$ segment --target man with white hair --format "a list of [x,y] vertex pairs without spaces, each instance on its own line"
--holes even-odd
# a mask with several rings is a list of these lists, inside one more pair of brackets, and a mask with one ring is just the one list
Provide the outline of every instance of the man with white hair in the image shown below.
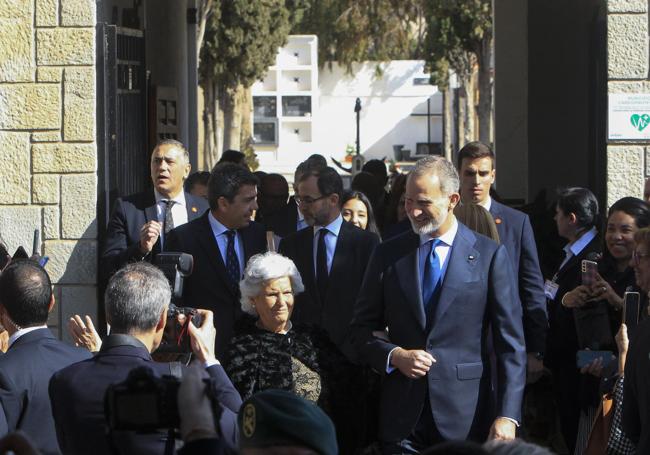
[[[378,246],[369,264],[355,309],[351,332],[358,357],[383,375],[380,409],[380,438],[383,453],[416,453],[436,443],[447,440],[514,439],[520,416],[526,364],[521,308],[509,259],[504,247],[458,223],[452,212],[459,200],[459,178],[452,163],[438,155],[419,160],[407,180],[405,206],[414,232],[405,233]],[[496,397],[492,397],[490,365],[487,338],[491,326],[499,384]],[[376,338],[372,333],[386,329],[389,337]]]

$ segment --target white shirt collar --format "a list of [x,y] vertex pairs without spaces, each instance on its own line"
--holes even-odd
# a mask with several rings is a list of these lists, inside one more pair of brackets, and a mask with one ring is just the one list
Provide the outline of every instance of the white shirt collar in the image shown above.
[[177,205],[184,206],[186,205],[185,194],[184,196],[184,191],[180,191],[178,195],[176,197],[170,198],[165,197],[158,192],[158,191],[154,189],[155,198],[157,205],[162,200],[174,200]]
[[336,219],[326,226],[314,226],[314,236],[323,228],[327,229],[331,233],[338,237],[343,221],[342,215],[340,213]]
[[[458,230],[458,223],[455,217],[451,213],[447,216],[453,216],[452,224],[449,230],[444,234],[437,238],[446,245],[451,247],[452,245]],[[419,235],[420,239],[420,247],[435,238],[430,235]]]
[[225,233],[227,231],[232,230],[228,228],[218,221],[214,216],[211,211],[209,211],[208,218],[213,232],[215,236],[215,237]]
[[574,242],[565,246],[564,250],[568,257],[570,251],[573,256],[577,256],[597,235],[597,231],[595,227],[593,227],[585,233],[578,239]]
[[36,326],[25,328],[19,330],[9,337],[8,344],[9,349],[21,336],[22,336],[33,331],[45,328],[46,329],[47,329],[47,325],[45,323],[44,325]]
[[492,200],[490,196],[488,196],[486,200],[484,202],[480,203],[479,204],[489,212],[490,208],[491,208]]

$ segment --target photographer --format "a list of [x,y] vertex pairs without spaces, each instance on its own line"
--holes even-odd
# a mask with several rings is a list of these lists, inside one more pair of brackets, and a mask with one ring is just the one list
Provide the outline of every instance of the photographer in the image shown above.
[[[96,356],[59,371],[51,380],[49,390],[60,449],[67,454],[100,454],[121,453],[164,454],[166,442],[165,434],[161,432],[146,434],[140,432],[116,431],[106,437],[108,424],[104,412],[104,396],[109,385],[123,382],[134,368],[146,366],[152,370],[155,376],[173,375],[178,364],[160,363],[153,362],[150,353],[160,345],[167,320],[167,312],[171,297],[169,283],[161,271],[149,263],[141,262],[127,265],[112,277],[105,292],[106,318],[111,327],[111,333],[104,341]],[[212,380],[212,394],[221,407],[218,429],[223,445],[230,450],[236,448],[236,414],[241,404],[241,398],[232,385],[215,357],[214,350],[215,331],[211,311],[199,310],[203,323],[197,328],[191,322],[189,328],[192,350],[198,360],[206,367],[206,371]],[[137,413],[133,412],[126,416],[133,419]]]

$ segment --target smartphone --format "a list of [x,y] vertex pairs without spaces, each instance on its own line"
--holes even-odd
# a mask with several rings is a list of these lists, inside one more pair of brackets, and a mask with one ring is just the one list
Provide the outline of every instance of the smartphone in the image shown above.
[[602,358],[602,366],[605,367],[609,365],[613,361],[617,358],[614,355],[611,351],[604,351],[582,350],[578,350],[576,356],[576,366],[580,369],[588,365],[598,358]]
[[598,270],[598,266],[597,262],[589,260],[582,260],[581,267],[581,275],[582,285],[590,287],[595,283]]
[[636,292],[625,292],[624,297],[622,320],[627,325],[628,339],[632,339],[639,321],[640,293]]

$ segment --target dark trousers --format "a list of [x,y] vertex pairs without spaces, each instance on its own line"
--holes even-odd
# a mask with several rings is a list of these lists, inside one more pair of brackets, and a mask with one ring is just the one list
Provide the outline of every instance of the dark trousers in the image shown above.
[[444,441],[438,431],[433,418],[427,393],[424,401],[424,405],[416,426],[407,438],[400,441],[392,442],[382,442],[382,455],[389,455],[417,454],[434,445]]
[[552,369],[553,381],[553,390],[560,421],[560,427],[566,445],[569,450],[569,453],[573,453],[575,449],[580,413],[580,392],[579,388],[580,382],[579,373],[574,365],[568,364]]

